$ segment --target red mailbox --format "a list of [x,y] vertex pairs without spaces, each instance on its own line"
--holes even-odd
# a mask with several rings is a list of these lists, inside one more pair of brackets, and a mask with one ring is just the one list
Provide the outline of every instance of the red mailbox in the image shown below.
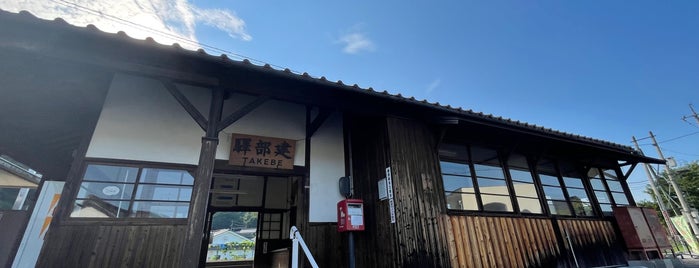
[[363,231],[365,228],[364,224],[363,205],[363,201],[359,199],[345,199],[338,202],[338,207],[337,211],[338,215],[337,221],[338,225],[338,232],[359,231]]

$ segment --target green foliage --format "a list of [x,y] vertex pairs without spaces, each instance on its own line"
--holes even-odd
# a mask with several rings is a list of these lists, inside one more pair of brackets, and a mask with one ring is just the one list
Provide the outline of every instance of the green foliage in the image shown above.
[[[671,174],[673,178],[683,192],[688,204],[692,208],[699,208],[699,162],[693,162],[680,168],[671,169]],[[671,216],[675,216],[680,211],[678,203],[680,203],[674,190],[668,181],[668,177],[666,172],[662,172],[657,180],[657,186],[659,190],[669,194],[670,196],[670,200],[663,194],[661,194],[662,200],[666,206]],[[650,186],[647,186],[645,192],[651,196],[655,200],[657,200]],[[657,204],[654,204],[654,208],[658,210]],[[675,208],[673,212],[672,206]],[[639,206],[641,206],[639,201]]]
[[257,225],[257,212],[216,212],[212,218],[212,230],[225,229],[234,229],[255,228]]

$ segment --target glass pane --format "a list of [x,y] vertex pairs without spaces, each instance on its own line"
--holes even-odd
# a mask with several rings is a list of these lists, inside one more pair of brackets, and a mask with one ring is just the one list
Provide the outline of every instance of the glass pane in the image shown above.
[[583,189],[567,188],[568,194],[570,198],[571,201],[578,201],[589,202],[589,198],[585,190]]
[[454,210],[478,210],[478,207],[476,199],[475,194],[455,193],[446,192],[445,195],[447,203],[447,208]]
[[473,181],[472,183],[471,177],[463,177],[459,176],[443,175],[443,179],[445,191],[450,192],[474,192]]
[[270,231],[268,235],[270,239],[281,239],[280,234],[280,232],[278,231]]
[[556,199],[565,200],[562,189],[559,187],[544,186],[543,188],[544,190],[545,195],[547,199]]
[[621,192],[623,192],[623,188],[622,188],[620,183],[619,181],[609,180],[607,182],[608,188],[609,186],[610,191]]
[[462,160],[466,162],[469,160],[467,147],[463,145],[447,144],[441,144],[439,149],[439,153],[440,157],[446,157],[448,158]]
[[529,170],[529,168],[526,157],[525,156],[518,153],[515,153],[511,154],[508,160],[508,165],[510,169]]
[[602,172],[604,173],[604,178],[608,180],[618,180],[618,178],[615,171],[610,169],[606,169]]
[[590,182],[594,190],[606,190],[601,179],[591,179]]
[[84,176],[84,180],[91,181],[108,181],[128,183],[132,183],[136,181],[137,174],[138,172],[138,168],[132,167],[126,167],[103,165],[92,165],[92,164],[87,167],[86,172]]
[[134,185],[132,184],[111,183],[91,182],[82,182],[77,196],[79,198],[87,198],[108,199],[127,200],[131,199],[132,194]]
[[603,212],[612,212],[613,210],[612,206],[613,205],[609,204],[600,203],[600,207]]
[[145,183],[172,184],[193,185],[194,178],[192,176],[188,171],[180,170],[158,169],[144,168],[141,175],[140,182]]
[[130,217],[147,218],[187,218],[189,207],[189,203],[179,202],[152,202],[136,201],[133,205],[133,212]]
[[541,205],[539,201],[539,199],[520,197],[518,197],[517,200],[519,206],[520,212],[525,213],[536,213],[538,214],[543,213]]
[[504,176],[503,169],[499,166],[494,166],[484,165],[474,164],[474,167],[476,176],[481,177],[500,178],[504,178]]
[[545,158],[540,160],[537,166],[537,170],[538,174],[543,175],[556,176],[557,172],[556,171],[554,162],[550,159]]
[[469,165],[467,164],[442,161],[440,163],[442,173],[445,174],[459,175],[466,176],[471,176],[470,169]]
[[563,177],[564,183],[566,187],[573,187],[584,188],[582,181],[579,178]]
[[562,176],[562,177],[577,178],[579,178],[578,179],[583,177],[581,173],[579,167],[570,162],[562,161],[559,164],[560,172]]
[[83,200],[79,199],[75,202],[73,210],[70,216],[78,218],[124,218],[128,216],[128,211],[129,201],[108,201],[97,199],[89,199]]
[[481,193],[489,193],[496,194],[509,195],[509,193],[505,180],[501,179],[496,179],[478,178],[478,186]]
[[594,216],[590,202],[572,201],[571,204],[577,216]]
[[590,169],[589,170],[587,176],[589,178],[601,178],[600,171],[598,168],[592,168]]
[[617,205],[629,205],[629,202],[625,194],[621,193],[612,193],[612,196],[614,200]]
[[13,207],[18,195],[19,195],[20,189],[18,188],[0,188],[0,210],[11,210]]
[[602,191],[595,191],[595,195],[599,203],[611,203],[611,202],[607,193],[608,192]]
[[275,213],[273,214],[267,214],[270,216],[269,219],[271,221],[281,221],[282,216],[283,215],[279,213]]
[[491,166],[500,166],[500,164],[497,151],[493,149],[477,146],[472,146],[471,149],[472,160],[474,164],[486,165]]
[[206,260],[207,262],[236,261],[250,261],[254,259],[255,241],[257,231],[256,230],[258,215],[256,212],[217,212],[212,216],[211,231],[211,242],[208,247]]
[[510,197],[509,196],[491,195],[481,194],[481,198],[483,205],[483,210],[486,211],[511,212],[513,212],[513,209]]
[[524,170],[514,169],[510,168],[510,174],[512,178],[512,180],[516,181],[529,182],[533,182],[533,179],[531,174],[528,170]]
[[540,179],[542,184],[547,185],[556,186],[560,186],[560,184],[557,177],[549,175],[540,174]]
[[191,198],[192,188],[191,186],[176,186],[154,185],[139,185],[137,190],[135,199],[140,200],[149,200],[172,201],[190,201]]
[[[28,192],[28,194],[23,196],[24,200],[19,201],[24,203],[23,204],[21,208],[18,209],[22,210],[29,210],[30,206],[31,206],[37,201],[30,198],[28,197],[33,196],[37,196],[37,192],[36,194],[37,189],[29,189]],[[14,205],[18,205],[17,203]],[[28,188],[23,188],[26,189]]]
[[538,196],[535,185],[530,183],[527,183],[513,182],[514,189],[517,196],[521,196],[528,197],[538,198]]
[[551,212],[551,214],[560,215],[572,215],[572,214],[569,207],[568,206],[567,202],[560,200],[548,200],[547,203],[548,203],[549,209]]
[[289,196],[290,188],[289,179],[285,177],[269,177],[267,183],[267,189],[265,205],[266,208],[281,209],[285,209],[289,207]]

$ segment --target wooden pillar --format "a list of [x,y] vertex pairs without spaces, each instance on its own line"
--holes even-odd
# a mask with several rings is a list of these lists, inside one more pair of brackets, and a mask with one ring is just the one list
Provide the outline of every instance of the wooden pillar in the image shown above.
[[212,96],[209,114],[209,118],[206,130],[206,134],[202,139],[202,143],[198,165],[195,175],[191,203],[188,218],[188,224],[183,249],[182,256],[181,267],[186,268],[198,267],[203,243],[206,220],[206,215],[209,199],[210,188],[213,174],[216,151],[218,143],[218,125],[220,121],[223,105],[224,93],[223,89],[217,88],[212,90]]

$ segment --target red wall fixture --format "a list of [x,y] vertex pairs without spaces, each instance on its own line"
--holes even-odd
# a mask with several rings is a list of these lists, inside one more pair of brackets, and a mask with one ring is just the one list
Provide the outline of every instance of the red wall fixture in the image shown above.
[[667,249],[671,249],[670,243],[664,230],[657,216],[655,210],[649,208],[629,207],[616,207],[613,209],[614,215],[626,244],[630,259],[649,259],[660,258],[662,250]]

